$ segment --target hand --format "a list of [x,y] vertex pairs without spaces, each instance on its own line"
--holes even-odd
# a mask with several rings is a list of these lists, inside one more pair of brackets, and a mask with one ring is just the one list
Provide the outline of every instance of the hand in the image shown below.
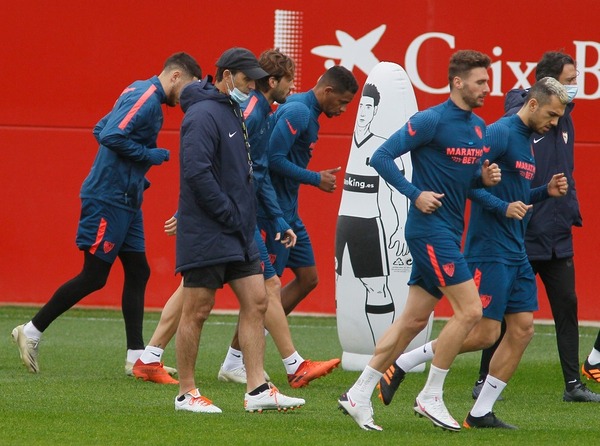
[[280,233],[277,233],[276,238],[276,240],[278,240],[283,244],[285,248],[290,248],[296,245],[297,237],[295,233],[292,229],[288,229],[283,235],[283,237],[280,237]]
[[518,220],[522,220],[527,213],[534,205],[527,205],[520,201],[516,201],[509,204],[506,213],[506,218],[513,218]]
[[547,186],[548,194],[553,197],[558,197],[566,195],[568,188],[568,181],[564,174],[565,173],[554,174]]
[[166,221],[165,220],[164,229],[165,233],[169,236],[173,236],[176,235],[177,231],[177,218],[173,216],[174,217],[172,217]]
[[335,191],[336,187],[336,178],[335,173],[341,170],[341,166],[333,169],[328,169],[320,172],[321,179],[318,188],[324,191],[331,193]]
[[430,191],[423,191],[415,201],[415,206],[422,212],[426,214],[430,214],[436,211],[440,207],[442,206],[442,202],[440,200],[444,198],[444,194],[437,193]]
[[482,169],[481,178],[482,176],[482,181],[485,186],[493,186],[499,183],[501,179],[501,170],[496,163],[490,164],[490,161],[486,159],[483,164]]
[[156,148],[154,149],[148,149],[148,154],[149,162],[153,165],[159,165],[164,162],[169,160],[169,150],[165,149]]

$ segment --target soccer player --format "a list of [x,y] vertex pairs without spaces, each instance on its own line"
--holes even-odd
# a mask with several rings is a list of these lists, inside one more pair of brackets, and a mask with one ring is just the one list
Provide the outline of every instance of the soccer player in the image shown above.
[[176,271],[183,275],[183,305],[176,338],[176,353],[179,377],[179,392],[174,401],[175,409],[200,413],[221,413],[221,409],[200,393],[195,380],[195,367],[202,328],[213,307],[217,289],[228,283],[240,302],[239,320],[239,338],[247,373],[247,381],[244,405],[246,411],[278,410],[299,407],[306,402],[302,399],[285,396],[265,380],[263,366],[265,345],[264,318],[267,307],[267,299],[259,254],[254,238],[256,226],[256,212],[252,165],[248,136],[239,104],[245,100],[255,81],[268,75],[260,66],[255,56],[245,48],[231,48],[223,53],[218,60],[214,86],[208,77],[183,89],[181,101],[185,116],[181,126],[180,183],[176,247]]
[[[497,165],[481,161],[485,155],[484,139],[485,123],[472,110],[483,105],[485,97],[489,94],[489,56],[476,51],[466,50],[456,52],[450,59],[449,70],[450,98],[441,104],[416,114],[374,153],[371,164],[385,180],[411,200],[411,206],[406,224],[406,239],[414,260],[409,286],[409,293],[404,311],[377,342],[374,355],[357,381],[338,401],[339,407],[348,414],[365,430],[383,430],[374,421],[370,398],[375,387],[386,370],[411,341],[426,325],[432,311],[443,295],[448,298],[455,313],[439,335],[438,345],[426,385],[416,398],[414,408],[417,414],[427,417],[443,429],[460,430],[460,426],[449,413],[443,402],[443,386],[446,374],[467,335],[481,318],[482,310],[476,286],[460,249],[465,205],[468,191],[472,186],[493,185],[499,181],[501,175]],[[397,167],[395,159],[410,151],[413,167],[412,183],[407,180]]]
[[[532,204],[550,197],[561,197],[567,194],[568,184],[564,173],[556,172],[548,183],[531,190],[531,184],[536,171],[536,164],[531,150],[530,137],[533,132],[543,135],[556,125],[564,112],[569,98],[565,89],[555,78],[547,77],[537,82],[529,91],[524,104],[516,114],[502,118],[487,128],[486,142],[489,146],[489,159],[498,163],[502,171],[502,182],[487,191],[480,189],[469,192],[473,201],[464,252],[479,291],[483,307],[483,318],[473,329],[461,347],[461,353],[479,350],[494,344],[499,337],[502,320],[506,320],[506,333],[491,360],[489,373],[479,397],[463,423],[464,428],[517,428],[498,419],[491,409],[516,369],[525,350],[533,335],[533,311],[538,310],[536,280],[525,250],[525,232]],[[391,385],[384,379],[380,381],[381,396],[388,405],[395,390],[404,377],[404,372],[432,358],[439,347],[439,341],[434,340],[399,357],[394,366]]]
[[268,147],[270,172],[272,181],[283,216],[297,236],[297,241],[294,247],[287,249],[274,239],[277,230],[268,219],[258,217],[259,228],[266,233],[266,244],[276,272],[280,277],[286,267],[292,270],[295,277],[281,289],[281,299],[285,313],[289,314],[308,294],[319,283],[312,245],[307,231],[299,215],[298,202],[300,184],[309,184],[331,194],[336,188],[336,174],[341,168],[328,169],[318,172],[309,170],[308,166],[320,127],[318,120],[322,113],[329,118],[339,116],[344,112],[358,90],[358,84],[350,71],[342,66],[334,66],[327,70],[319,79],[314,87],[306,92],[292,95],[276,112],[274,118],[274,126]]
[[[559,120],[558,125],[543,135],[533,133],[531,141],[536,160],[536,175],[532,183],[532,188],[546,184],[557,170],[564,173],[570,185],[568,195],[557,200],[547,200],[534,205],[525,237],[527,255],[534,272],[540,276],[546,290],[556,328],[556,339],[564,382],[563,400],[570,402],[600,402],[600,395],[592,391],[582,383],[579,368],[579,337],[577,299],[575,284],[575,271],[572,226],[581,226],[582,222],[573,173],[574,167],[574,126],[571,114],[574,106],[572,101],[577,91],[577,71],[575,61],[568,54],[551,51],[544,54],[538,63],[535,75],[537,80],[549,75],[565,85],[570,99],[564,114]],[[473,398],[477,398],[489,369],[489,362],[496,348],[492,347],[483,351],[478,379],[473,389]],[[524,103],[528,90],[517,89],[509,92],[506,97],[505,108],[508,114],[515,114]],[[586,366],[585,362],[581,368],[586,377]]]
[[82,206],[76,241],[78,247],[83,253],[83,269],[77,276],[62,285],[29,322],[13,329],[12,336],[18,347],[21,358],[27,368],[34,373],[39,372],[38,347],[41,336],[54,320],[89,294],[104,287],[114,261],[119,257],[124,269],[122,305],[127,341],[126,373],[130,375],[132,366],[144,350],[143,332],[144,292],[150,273],[145,251],[144,228],[141,208],[144,192],[150,184],[145,175],[152,166],[161,164],[169,159],[169,150],[157,147],[157,137],[163,122],[162,103],[174,108],[179,102],[180,93],[185,86],[201,77],[201,69],[195,60],[187,53],[177,53],[167,59],[160,74],[149,79],[136,81],[124,90],[111,111],[96,124],[93,133],[100,146],[90,172],[82,186],[80,194]]

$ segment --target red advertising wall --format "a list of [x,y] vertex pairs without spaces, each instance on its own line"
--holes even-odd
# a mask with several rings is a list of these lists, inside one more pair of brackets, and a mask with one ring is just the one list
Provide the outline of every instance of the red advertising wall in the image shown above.
[[[98,149],[90,129],[110,108],[122,89],[135,79],[148,78],[161,70],[163,60],[175,51],[187,51],[196,57],[206,74],[214,74],[214,63],[222,51],[233,46],[244,46],[257,53],[276,45],[296,59],[299,71],[296,83],[299,90],[309,90],[326,67],[338,62],[353,70],[361,85],[372,65],[382,60],[400,63],[411,77],[420,109],[439,103],[447,98],[447,61],[454,50],[472,48],[492,56],[491,95],[478,113],[489,123],[502,116],[504,95],[511,88],[529,86],[535,64],[544,51],[562,49],[576,57],[579,65],[579,94],[574,113],[576,128],[576,178],[585,227],[575,230],[577,278],[581,320],[600,320],[600,309],[595,300],[595,263],[600,242],[595,229],[600,223],[600,211],[595,202],[597,167],[600,163],[600,137],[596,125],[600,87],[600,33],[594,13],[596,0],[582,0],[567,9],[563,2],[534,0],[512,12],[505,2],[492,2],[476,7],[456,8],[454,3],[430,0],[419,2],[383,0],[369,10],[338,0],[262,1],[254,5],[231,1],[219,10],[200,1],[179,2],[174,8],[157,1],[136,2],[128,1],[79,2],[59,0],[53,2],[1,3],[0,10],[4,25],[0,28],[3,90],[0,109],[0,229],[0,302],[44,304],[59,285],[79,272],[83,258],[74,245],[79,209],[78,192]],[[174,240],[164,235],[162,224],[176,210],[178,189],[178,127],[183,114],[179,109],[165,109],[165,123],[158,144],[172,151],[171,161],[150,171],[151,188],[146,192],[144,207],[148,256],[152,272],[146,296],[147,306],[161,308],[180,280],[174,274]],[[302,311],[334,314],[334,230],[341,191],[329,195],[306,185],[301,191],[301,214],[313,239],[321,284],[298,308]],[[357,108],[355,102],[341,118],[322,119],[320,136],[310,165],[315,170],[345,165]],[[105,289],[83,300],[84,305],[119,305],[122,280],[121,266],[117,264]],[[217,308],[235,308],[235,301],[228,289],[217,298]],[[559,14],[563,27],[541,19],[540,10]],[[550,317],[542,288],[538,317]],[[449,307],[442,305],[437,314],[450,315]]]

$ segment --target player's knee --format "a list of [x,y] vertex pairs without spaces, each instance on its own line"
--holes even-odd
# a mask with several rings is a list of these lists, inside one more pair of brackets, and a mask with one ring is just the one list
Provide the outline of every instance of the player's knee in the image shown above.
[[[212,309],[212,305],[208,303],[204,304],[196,305],[193,311],[189,315],[191,319],[192,319],[194,323],[202,325],[208,318]],[[181,319],[184,319],[185,313],[182,313]]]
[[302,280],[302,286],[304,290],[308,293],[310,292],[318,286],[319,280],[318,274],[314,273],[303,277]]
[[524,342],[528,343],[533,338],[534,334],[534,326],[532,322],[531,324],[527,324],[520,327],[519,326],[518,335],[521,341]]
[[108,270],[106,273],[97,271],[91,271],[84,268],[84,269],[77,278],[83,286],[88,294],[97,291],[101,289],[106,285],[108,277]]
[[464,308],[460,311],[455,313],[455,317],[465,325],[474,326],[481,320],[482,316],[482,310],[481,306],[472,306],[470,307]]
[[271,278],[265,280],[265,288],[267,289],[267,293],[270,295],[277,296],[275,297],[280,298],[281,286],[281,281],[278,276],[274,275],[276,276],[270,277]]
[[496,342],[499,338],[500,334],[499,332],[489,331],[479,331],[477,337],[480,342],[478,346],[479,349],[486,349],[492,347]]
[[264,317],[264,315],[266,312],[268,305],[268,298],[266,294],[260,296],[257,296],[251,308]]
[[150,269],[149,265],[147,261],[142,261],[144,262],[139,262],[129,268],[129,271],[126,271],[130,278],[134,280],[139,283],[147,283],[149,279],[150,275]]
[[412,317],[403,319],[403,327],[411,333],[415,335],[421,332],[427,325],[429,321],[429,316],[425,317]]

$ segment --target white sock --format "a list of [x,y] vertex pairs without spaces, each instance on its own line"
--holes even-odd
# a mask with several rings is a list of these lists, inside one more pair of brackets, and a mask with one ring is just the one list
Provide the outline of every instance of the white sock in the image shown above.
[[358,379],[348,392],[353,400],[357,402],[366,403],[370,402],[372,394],[376,386],[384,374],[368,366],[367,365]]
[[507,384],[489,374],[488,374],[478,398],[470,412],[471,416],[476,417],[481,417],[492,411],[494,405],[501,393],[503,391]]
[[161,362],[162,356],[165,350],[158,347],[148,345],[140,357],[141,362],[147,364],[157,362]]
[[435,395],[439,396],[443,394],[443,388],[445,380],[449,370],[441,369],[431,365],[428,377],[425,385],[421,392],[421,393],[431,395]]
[[140,349],[138,350],[127,349],[127,356],[126,361],[131,363],[135,363],[141,356],[144,351]]
[[434,355],[432,347],[432,342],[428,342],[428,343],[422,346],[410,351],[403,354],[396,360],[396,364],[403,370],[407,372],[418,365],[432,360]]
[[226,371],[231,371],[240,368],[244,366],[243,360],[243,356],[242,352],[231,347],[229,347],[227,354],[222,367]]
[[304,359],[296,350],[292,355],[282,360],[286,370],[287,374],[294,374],[298,369],[304,361]]
[[31,321],[30,321],[24,325],[23,331],[26,337],[34,340],[39,341],[42,335],[42,332],[41,332],[35,327]]
[[588,362],[593,365],[600,363],[600,351],[599,351],[594,348],[593,348],[589,356],[588,357]]

